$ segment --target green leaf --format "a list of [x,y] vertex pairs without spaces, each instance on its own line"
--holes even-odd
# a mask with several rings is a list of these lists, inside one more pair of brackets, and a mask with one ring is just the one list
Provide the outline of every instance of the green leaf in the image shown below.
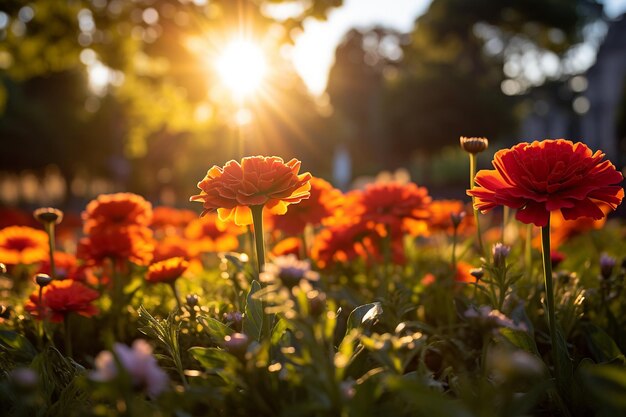
[[592,323],[582,323],[581,326],[589,348],[596,361],[601,363],[614,362],[625,363],[626,359],[613,339],[602,329]]
[[226,368],[228,364],[237,360],[234,357],[224,350],[217,348],[213,348],[193,347],[189,349],[189,353],[208,371],[215,371]]
[[264,318],[263,303],[259,298],[253,296],[257,291],[261,290],[261,284],[257,281],[253,281],[249,292],[247,296],[247,301],[245,309],[245,314],[243,320],[243,332],[252,339],[260,341],[263,333],[263,322]]
[[2,330],[0,333],[0,351],[7,353],[16,361],[26,363],[31,361],[37,353],[36,350],[26,337],[16,332],[6,330]]
[[233,329],[221,322],[213,318],[205,316],[198,316],[198,321],[204,326],[205,330],[214,341],[218,342],[222,342],[226,336],[234,333]]
[[500,328],[500,334],[513,345],[527,352],[535,355],[539,357],[540,356],[534,339],[525,331],[508,328]]
[[353,310],[350,314],[348,318],[347,323],[346,335],[353,329],[364,325],[373,322],[374,319],[376,319],[382,315],[383,311],[380,301],[359,306]]
[[573,404],[573,400],[581,400],[574,394],[577,389],[573,376],[573,365],[570,357],[565,338],[559,328],[557,328],[557,346],[551,348],[556,349],[556,359],[557,363],[556,370],[559,373],[556,375],[558,391],[566,404]]

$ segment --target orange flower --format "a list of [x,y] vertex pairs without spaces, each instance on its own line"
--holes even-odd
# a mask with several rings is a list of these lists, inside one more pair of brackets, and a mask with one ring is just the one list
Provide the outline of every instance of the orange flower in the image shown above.
[[[429,208],[430,216],[428,220],[428,226],[430,231],[440,231],[451,235],[453,233],[454,229],[452,221],[452,216],[457,215],[462,212],[471,213],[471,208],[468,209],[465,205],[465,203],[459,200],[433,200]],[[469,233],[473,227],[473,216],[469,215],[465,215],[461,220],[458,229],[458,233],[461,235]]]
[[192,253],[225,252],[235,250],[239,245],[238,236],[245,232],[245,228],[238,226],[231,222],[226,222],[219,219],[218,214],[210,213],[201,218],[193,220],[184,230],[184,235],[190,242]]
[[169,283],[173,282],[181,276],[186,271],[189,266],[189,262],[179,256],[152,264],[149,268],[146,277],[146,281],[150,283]]
[[364,211],[360,214],[362,221],[370,221],[384,225],[391,231],[393,240],[401,237],[397,232],[403,231],[421,233],[425,232],[425,225],[424,221],[429,215],[428,207],[431,200],[425,187],[419,187],[413,183],[400,184],[396,182],[390,183],[377,183],[368,185],[360,195],[359,202],[362,206]]
[[197,214],[190,210],[181,210],[165,206],[160,206],[155,208],[154,207],[151,223],[150,225],[153,229],[163,231],[165,235],[170,235],[174,234],[179,230],[185,227],[188,223],[197,218]]
[[43,231],[25,226],[11,226],[0,230],[0,262],[10,266],[20,264],[31,264],[43,261],[48,258],[48,235]]
[[621,202],[625,192],[619,184],[624,178],[610,161],[603,161],[604,155],[601,151],[592,152],[585,144],[559,139],[528,143],[520,143],[512,148],[499,151],[495,154],[493,164],[496,170],[483,170],[478,173],[475,180],[477,185],[473,190],[468,190],[468,194],[475,197],[475,208],[484,212],[500,205],[518,209],[516,217],[521,222],[542,227],[548,224],[551,211],[561,211],[565,220],[573,220],[582,217],[588,217],[598,220],[605,216],[598,203],[604,203],[615,209]]
[[154,247],[151,230],[145,227],[129,227],[125,229],[113,229],[109,231],[94,234],[80,240],[77,251],[77,257],[89,262],[99,264],[107,258],[124,261],[127,260],[138,265],[147,265],[151,260]]
[[325,218],[330,217],[339,203],[341,196],[341,192],[333,187],[330,183],[320,178],[312,177],[310,181],[311,186],[309,198],[302,201],[299,204],[290,206],[285,214],[280,216],[274,216],[274,227],[279,230],[291,235],[295,235],[303,232],[307,223],[317,227]]
[[156,246],[154,251],[153,262],[157,262],[174,257],[181,257],[189,260],[192,256],[192,250],[190,249],[191,243],[185,239],[175,235],[171,235],[156,243]]
[[250,206],[264,206],[275,214],[284,214],[289,204],[297,203],[309,197],[310,181],[310,173],[298,174],[301,165],[300,161],[293,159],[286,163],[279,157],[271,157],[255,156],[243,158],[241,164],[236,161],[232,160],[223,167],[213,166],[202,181],[197,184],[201,191],[199,195],[192,196],[190,200],[203,202],[204,210],[202,214],[217,210],[221,220],[225,221],[233,219],[237,225],[245,225],[252,224],[252,217]]
[[301,242],[300,238],[293,237],[289,237],[280,241],[273,246],[272,251],[272,255],[276,257],[281,256],[293,255],[299,258],[301,249]]
[[91,303],[99,297],[99,293],[92,289],[77,281],[71,280],[54,280],[48,286],[44,287],[42,295],[42,304],[39,306],[39,299],[38,290],[32,293],[24,307],[33,316],[40,319],[42,314],[53,322],[61,322],[68,314],[73,312],[88,317],[92,316],[98,313],[98,309]]
[[118,193],[116,194],[104,194],[89,203],[82,215],[84,222],[84,234],[91,234],[96,233],[114,228],[122,228],[130,226],[149,226],[152,216],[152,209],[151,204],[142,197],[132,193]]

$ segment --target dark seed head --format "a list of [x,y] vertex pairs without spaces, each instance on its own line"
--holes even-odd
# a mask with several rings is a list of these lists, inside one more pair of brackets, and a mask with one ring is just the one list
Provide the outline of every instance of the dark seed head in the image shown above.
[[488,139],[484,138],[474,137],[466,137],[460,136],[460,144],[463,149],[467,152],[471,154],[476,154],[485,151],[488,147]]

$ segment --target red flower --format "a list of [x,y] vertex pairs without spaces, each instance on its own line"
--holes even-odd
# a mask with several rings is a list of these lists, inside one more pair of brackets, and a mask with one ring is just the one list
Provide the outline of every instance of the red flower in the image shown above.
[[401,236],[394,236],[396,231],[401,231],[421,233],[425,231],[425,225],[424,220],[429,217],[428,207],[431,201],[426,188],[420,187],[413,183],[402,184],[397,182],[390,183],[377,183],[368,185],[360,195],[358,201],[364,210],[361,214],[361,219],[366,222],[370,221],[385,225],[392,233],[392,238],[396,239]]
[[187,259],[192,258],[192,252],[190,248],[190,242],[185,239],[175,235],[171,235],[156,243],[156,245],[153,256],[153,262],[157,262],[174,257],[181,257]]
[[197,214],[190,210],[181,210],[165,206],[161,206],[154,208],[150,226],[155,230],[162,231],[165,236],[175,234],[186,226],[190,222],[197,218]]
[[473,229],[474,223],[473,216],[469,215],[459,216],[460,213],[471,213],[471,208],[468,210],[464,202],[457,200],[433,200],[429,208],[430,216],[428,220],[428,227],[431,232],[439,231],[444,232],[450,235],[453,233],[454,229],[452,217],[457,215],[460,219],[460,223],[458,229],[458,234],[463,235],[467,234]]
[[309,198],[302,201],[299,204],[290,206],[284,215],[274,216],[274,227],[290,235],[296,235],[302,233],[307,223],[315,226],[319,225],[324,219],[333,215],[335,209],[338,205],[341,198],[341,192],[333,187],[330,183],[320,178],[312,177],[310,181],[311,186]]
[[495,154],[493,164],[496,170],[483,170],[478,173],[475,180],[477,186],[472,190],[468,190],[468,195],[475,196],[475,207],[484,212],[501,205],[517,209],[516,219],[527,224],[532,223],[541,227],[547,225],[550,217],[550,212],[560,210],[566,220],[573,220],[583,216],[601,220],[605,215],[598,203],[607,203],[613,210],[620,204],[624,195],[624,189],[618,185],[623,178],[610,161],[603,161],[604,155],[600,150],[593,153],[585,144],[560,139],[529,143],[520,143],[512,148],[499,151]]
[[82,215],[84,222],[84,233],[89,234],[96,233],[113,228],[122,228],[130,226],[148,226],[152,218],[152,209],[151,204],[142,197],[138,195],[130,193],[119,193],[115,194],[104,194],[89,203]]
[[152,264],[149,268],[146,277],[146,281],[150,283],[157,283],[161,282],[168,283],[173,282],[181,276],[186,271],[189,266],[189,262],[179,256]]
[[38,263],[48,258],[48,236],[44,231],[24,226],[11,226],[0,230],[0,262],[7,265],[28,264]]
[[129,227],[125,229],[113,229],[109,231],[97,233],[80,240],[77,251],[77,257],[84,260],[94,263],[99,264],[107,258],[118,260],[128,260],[133,263],[140,265],[146,265],[151,261],[154,247],[151,230],[146,227]]
[[271,157],[255,156],[243,158],[241,164],[236,161],[232,160],[223,167],[213,166],[202,181],[197,184],[202,192],[198,195],[192,196],[190,201],[202,201],[205,210],[202,214],[217,210],[220,218],[225,221],[233,218],[237,225],[245,225],[252,224],[252,218],[250,206],[265,206],[275,214],[284,214],[289,204],[297,203],[309,197],[310,181],[310,173],[298,174],[301,162],[295,159],[285,163],[280,157]]
[[71,280],[55,280],[43,289],[41,306],[39,302],[38,290],[31,294],[24,308],[32,314],[35,318],[41,319],[42,315],[54,322],[62,322],[66,315],[73,312],[88,317],[92,316],[98,313],[98,309],[91,303],[99,297],[99,293],[92,289],[77,281]]

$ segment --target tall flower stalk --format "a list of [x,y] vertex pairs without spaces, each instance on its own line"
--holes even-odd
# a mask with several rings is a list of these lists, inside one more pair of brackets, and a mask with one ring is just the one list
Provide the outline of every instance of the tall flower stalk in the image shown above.
[[[485,138],[465,137],[461,137],[460,140],[461,147],[469,154],[470,166],[470,190],[473,190],[475,186],[475,180],[477,165],[477,154],[487,149],[488,145],[488,140]],[[478,246],[480,254],[484,254],[484,245],[482,239],[481,226],[480,226],[478,210],[475,204],[475,199],[472,195],[473,210],[476,228]]]
[[35,218],[43,225],[48,236],[49,250],[50,274],[53,279],[57,279],[54,255],[55,251],[55,225],[60,223],[63,218],[63,212],[54,208],[40,208],[35,210],[33,214]]
[[550,219],[548,216],[548,221],[546,225],[541,227],[542,253],[544,277],[546,296],[546,301],[548,313],[549,328],[552,347],[552,356],[554,364],[555,375],[560,375],[559,368],[558,354],[556,349],[557,343],[557,333],[556,322],[555,305],[553,284],[551,255],[550,228]]
[[258,205],[256,206],[251,206],[252,215],[254,230],[254,234],[255,248],[257,259],[257,266],[259,274],[262,272],[265,264],[265,245],[264,238],[263,215],[263,205]]

